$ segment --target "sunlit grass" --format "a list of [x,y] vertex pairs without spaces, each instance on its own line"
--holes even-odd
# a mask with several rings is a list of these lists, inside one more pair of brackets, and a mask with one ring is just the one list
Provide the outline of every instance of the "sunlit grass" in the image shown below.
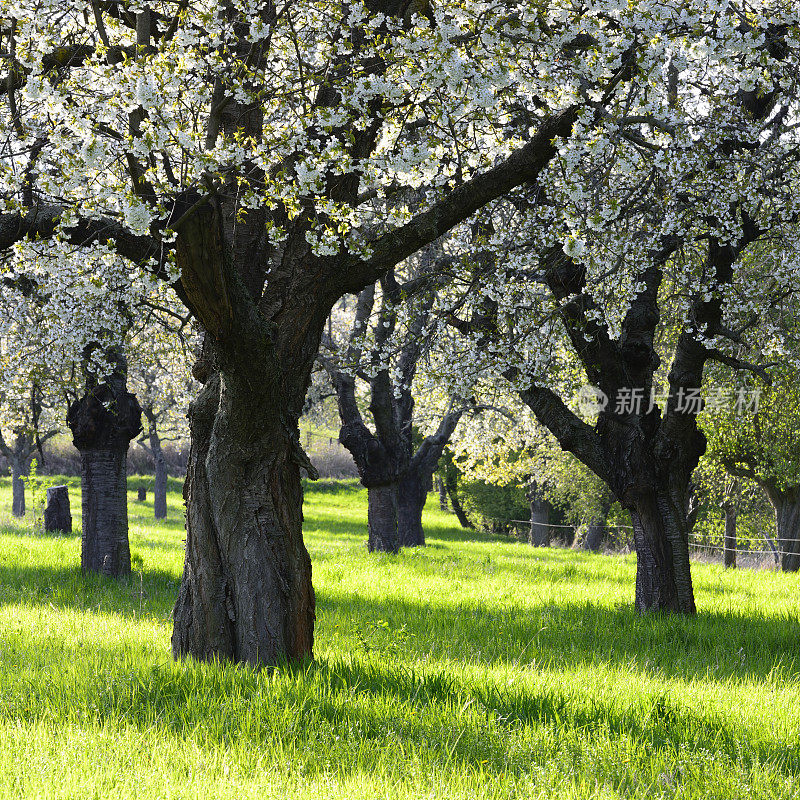
[[[130,481],[131,549],[139,571],[121,583],[79,573],[80,538],[31,535],[29,523],[3,518],[0,528],[0,790],[8,797],[297,797],[324,798],[575,797],[796,797],[800,792],[800,614],[798,576],[695,566],[698,619],[638,618],[632,611],[634,559],[532,549],[522,544],[463,532],[431,502],[425,516],[429,546],[394,557],[369,555],[365,547],[365,493],[350,485],[323,485],[307,495],[305,527],[318,601],[314,663],[257,673],[240,667],[172,662],[169,649],[170,615],[181,572],[183,530],[180,494],[171,491],[169,520],[152,521],[152,496],[139,504]],[[7,481],[0,485],[0,510],[11,507]],[[78,526],[79,491],[72,489],[73,511]]]

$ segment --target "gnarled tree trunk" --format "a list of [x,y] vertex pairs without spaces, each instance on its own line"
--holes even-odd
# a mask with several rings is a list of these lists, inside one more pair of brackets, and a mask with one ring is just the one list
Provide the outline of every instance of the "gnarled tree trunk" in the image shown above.
[[312,654],[315,599],[311,581],[311,562],[302,538],[302,490],[299,466],[304,463],[296,421],[290,418],[286,397],[280,407],[280,386],[264,379],[263,369],[269,362],[266,356],[252,359],[251,372],[227,359],[230,369],[211,374],[190,409],[191,448],[184,493],[187,509],[187,534],[184,573],[174,613],[173,650],[176,657],[189,655],[204,660],[227,658],[256,665],[276,664],[285,658],[302,659]]
[[82,484],[82,543],[81,566],[84,571],[92,571],[115,577],[130,574],[130,554],[128,537],[126,460],[129,441],[141,431],[141,409],[134,395],[126,391],[124,374],[116,373],[103,384],[88,384],[85,395],[70,406],[67,416],[67,423],[73,433],[73,441],[81,456]]

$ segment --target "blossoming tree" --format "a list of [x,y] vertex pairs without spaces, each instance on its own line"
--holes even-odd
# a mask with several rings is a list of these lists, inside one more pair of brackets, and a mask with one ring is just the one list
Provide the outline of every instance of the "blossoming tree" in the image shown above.
[[[543,425],[611,488],[615,497],[632,512],[638,561],[635,604],[640,608],[695,612],[688,553],[691,477],[706,444],[697,424],[705,366],[717,362],[735,370],[758,371],[763,367],[741,358],[741,344],[753,335],[753,320],[761,320],[774,302],[798,290],[797,112],[798,10],[789,3],[763,3],[754,17],[727,3],[673,9],[694,34],[681,42],[660,32],[650,44],[663,53],[662,69],[642,74],[620,117],[608,117],[605,136],[576,130],[534,185],[513,193],[491,213],[504,221],[484,242],[491,269],[475,272],[469,297],[451,296],[439,315],[469,337],[460,361],[503,375]],[[570,409],[551,378],[576,360],[598,402],[583,416]],[[753,258],[763,263],[758,277],[746,264]],[[491,328],[494,346],[477,347]],[[703,22],[712,7],[716,22]]]
[[[310,561],[302,540],[300,468],[313,471],[299,444],[297,421],[326,318],[341,294],[357,292],[489,203],[521,186],[534,187],[567,138],[577,137],[589,157],[600,158],[656,120],[655,133],[664,136],[655,87],[674,49],[693,63],[741,63],[741,81],[762,89],[775,57],[761,54],[764,12],[746,12],[728,1],[696,3],[604,0],[584,7],[564,0],[548,3],[441,2],[418,17],[416,5],[393,0],[341,3],[327,1],[213,0],[202,5],[156,0],[136,4],[45,0],[15,0],[2,10],[3,100],[0,112],[0,244],[8,280],[21,281],[31,249],[49,258],[52,293],[62,291],[64,255],[80,251],[95,264],[98,289],[108,283],[109,262],[124,258],[137,282],[166,281],[205,331],[203,351],[193,371],[203,385],[190,411],[192,447],[187,480],[187,541],[184,574],[174,616],[173,653],[268,664],[311,654],[314,612]],[[673,146],[694,154],[692,122],[679,109],[665,121],[682,132]],[[398,186],[429,188],[422,207],[386,202]],[[579,270],[565,271],[558,261],[559,299],[581,292]],[[605,197],[596,212],[607,222],[616,218],[618,209]],[[715,69],[690,91],[701,94],[725,72]],[[714,260],[730,261],[731,248],[723,241],[712,246]],[[558,164],[580,166],[582,153],[567,149]],[[638,336],[647,338],[648,321],[636,314]],[[565,184],[574,201],[581,173]],[[582,456],[599,465],[594,445]]]

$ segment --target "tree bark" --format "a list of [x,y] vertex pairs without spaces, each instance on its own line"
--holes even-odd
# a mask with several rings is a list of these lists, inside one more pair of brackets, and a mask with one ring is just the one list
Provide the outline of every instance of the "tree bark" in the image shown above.
[[154,452],[155,477],[154,486],[154,519],[167,519],[167,468],[165,459],[159,444],[158,452]]
[[731,502],[725,502],[723,506],[725,526],[724,535],[724,566],[727,568],[736,568],[737,529],[737,510],[735,505]]
[[81,558],[82,570],[97,572],[108,576],[117,577],[131,573],[128,535],[126,469],[127,448],[105,449],[92,448],[81,451],[83,532]]
[[12,463],[12,512],[13,516],[20,518],[25,516],[26,509],[25,496],[25,485],[22,477],[28,474],[24,464],[15,459]]
[[368,551],[373,552],[384,552],[394,554],[399,553],[400,543],[398,529],[398,488],[397,483],[368,487]]
[[470,530],[474,530],[474,526],[467,516],[462,506],[458,497],[457,486],[457,479],[448,477],[446,479],[446,488],[450,503],[461,527]]
[[44,513],[44,530],[50,532],[60,532],[64,534],[72,534],[72,519],[68,489],[66,485],[48,487],[46,494],[47,503]]
[[[300,471],[299,431],[276,414],[273,387],[234,372],[211,375],[190,408],[191,448],[184,493],[187,510],[187,534],[184,573],[174,612],[173,653],[177,658],[189,655],[202,660],[231,659],[256,665],[274,665],[285,659],[297,660],[312,656],[315,599],[311,581],[311,562],[302,538],[302,490]],[[254,360],[255,369],[265,362]]]
[[421,475],[417,472],[409,471],[400,481],[398,485],[398,525],[400,545],[404,547],[425,546],[425,536],[422,524],[422,514],[427,498],[426,484],[430,477],[428,473]]
[[439,497],[439,506],[441,511],[448,512],[449,510],[447,492],[444,480],[440,474],[436,476],[436,486]]
[[767,493],[775,511],[777,535],[777,547],[780,553],[781,570],[785,572],[794,572],[800,570],[800,489],[796,487],[785,490],[772,489]]
[[551,507],[549,502],[545,499],[536,485],[532,483],[528,490],[528,498],[530,502],[530,521],[528,543],[533,546],[542,547],[550,547],[550,534],[549,519]]
[[67,416],[67,423],[73,433],[73,441],[81,456],[82,480],[82,548],[81,563],[83,571],[92,571],[115,577],[130,574],[130,553],[128,539],[126,459],[129,441],[141,431],[141,409],[134,395],[126,391],[124,375],[114,374],[104,384],[88,385],[85,395],[70,406]]
[[143,407],[143,412],[148,422],[148,430],[147,434],[151,454],[153,459],[155,476],[154,485],[154,519],[167,519],[167,468],[160,437],[158,430],[158,421],[157,416],[152,406]]
[[635,603],[637,611],[667,611],[691,614],[696,613],[691,577],[688,550],[688,532],[686,514],[669,496],[647,495],[637,499],[635,507],[631,512],[637,556],[637,569]]

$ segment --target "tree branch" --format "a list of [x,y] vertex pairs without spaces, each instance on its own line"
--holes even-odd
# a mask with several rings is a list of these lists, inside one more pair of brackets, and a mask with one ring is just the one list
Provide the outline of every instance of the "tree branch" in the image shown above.
[[450,230],[485,205],[523,184],[535,181],[542,170],[556,154],[555,138],[569,138],[579,109],[573,106],[543,121],[531,139],[501,163],[463,183],[424,211],[417,214],[406,224],[379,237],[371,243],[372,256],[366,260],[352,259],[342,264],[341,259],[332,259],[332,273],[330,278],[338,290],[340,286],[347,292],[356,293],[363,287],[373,282],[391,268]]

